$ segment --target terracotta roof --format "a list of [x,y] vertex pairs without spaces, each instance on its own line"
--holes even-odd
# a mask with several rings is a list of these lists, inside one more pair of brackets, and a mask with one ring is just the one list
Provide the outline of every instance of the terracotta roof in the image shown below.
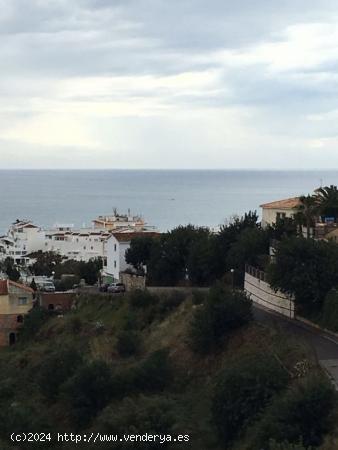
[[293,197],[295,198],[290,198],[272,202],[260,205],[261,208],[266,209],[293,209],[297,208],[300,204],[300,200],[299,197]]
[[8,280],[0,280],[0,295],[7,295],[8,293]]
[[13,280],[8,280],[8,284],[12,286],[16,287],[31,293],[34,293],[34,290],[26,285],[12,281]]
[[112,233],[112,237],[113,236],[120,242],[130,242],[133,238],[142,237],[156,237],[160,235],[160,233],[156,232],[131,232],[119,233],[115,232],[117,233]]

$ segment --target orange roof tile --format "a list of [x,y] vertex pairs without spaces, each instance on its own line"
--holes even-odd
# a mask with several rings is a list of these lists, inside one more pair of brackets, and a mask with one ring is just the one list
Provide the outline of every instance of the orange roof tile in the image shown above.
[[21,289],[31,293],[34,293],[34,290],[28,286],[20,283],[15,282],[11,280],[8,280],[8,284]]
[[295,198],[290,198],[272,202],[260,205],[261,208],[266,209],[295,209],[300,205],[300,201],[299,197],[293,197]]

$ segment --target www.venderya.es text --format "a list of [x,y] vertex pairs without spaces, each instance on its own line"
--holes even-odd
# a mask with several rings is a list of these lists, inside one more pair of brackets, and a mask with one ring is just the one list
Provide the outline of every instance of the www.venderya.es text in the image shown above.
[[136,443],[143,443],[145,442],[157,444],[176,443],[190,442],[190,435],[151,434],[146,433],[142,434],[132,434],[128,435],[126,434],[120,435],[116,434],[90,433],[86,434],[68,433],[22,433],[12,433],[10,436],[11,441],[17,443],[45,443],[58,442],[60,443],[71,442],[75,444],[97,443],[98,444],[120,442],[135,444]]

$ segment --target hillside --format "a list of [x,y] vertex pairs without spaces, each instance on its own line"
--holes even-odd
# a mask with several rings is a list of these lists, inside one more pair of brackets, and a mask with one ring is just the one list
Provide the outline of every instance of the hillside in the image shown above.
[[[266,412],[275,399],[316,380],[329,392],[329,388],[315,361],[312,351],[301,342],[292,340],[280,330],[264,327],[252,321],[226,333],[217,349],[203,354],[191,350],[189,330],[193,317],[207,300],[204,293],[193,295],[175,291],[164,294],[136,293],[128,296],[80,295],[73,311],[63,316],[50,315],[40,310],[34,310],[27,319],[17,346],[0,350],[1,449],[16,448],[53,448],[53,443],[9,446],[7,437],[13,431],[50,432],[108,433],[189,435],[190,441],[172,444],[149,444],[139,448],[161,448],[224,449],[224,437],[215,418],[216,399],[223,376],[236,369],[241,374],[241,367],[250,367],[261,361],[266,368],[262,383],[265,387],[273,378],[286,380],[278,384],[275,379],[271,384],[269,395],[259,409],[252,411],[252,405],[245,405],[252,420],[245,419],[238,434],[230,439],[228,449],[255,449],[257,436],[261,435]],[[331,422],[337,408],[334,402],[321,432],[323,436],[335,432]],[[130,444],[110,446],[83,444],[83,448],[131,448]],[[74,444],[57,444],[55,448],[74,449]],[[267,441],[265,449],[285,447],[271,447]],[[262,402],[259,395],[255,404]],[[247,398],[254,393],[248,391]]]

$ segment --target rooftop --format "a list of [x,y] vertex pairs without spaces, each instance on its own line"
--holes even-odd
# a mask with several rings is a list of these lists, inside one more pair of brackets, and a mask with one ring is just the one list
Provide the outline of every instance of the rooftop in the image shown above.
[[296,197],[292,198],[284,199],[260,205],[261,208],[266,209],[293,209],[297,208],[300,204],[300,200],[299,197]]

